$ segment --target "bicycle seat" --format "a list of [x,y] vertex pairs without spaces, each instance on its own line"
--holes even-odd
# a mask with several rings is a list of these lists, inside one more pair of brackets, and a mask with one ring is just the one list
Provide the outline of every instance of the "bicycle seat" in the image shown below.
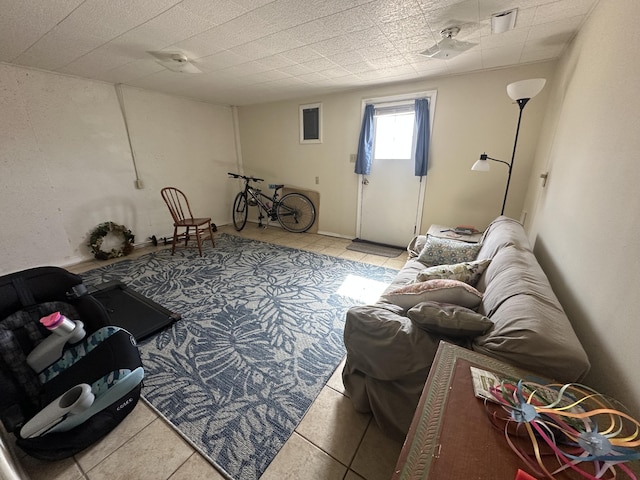
[[285,184],[269,184],[269,188],[277,190],[285,186],[283,185]]

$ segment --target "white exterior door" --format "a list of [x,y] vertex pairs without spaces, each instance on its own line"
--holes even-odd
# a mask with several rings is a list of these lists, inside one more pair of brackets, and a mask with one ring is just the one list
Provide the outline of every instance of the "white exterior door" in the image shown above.
[[412,160],[384,160],[372,162],[370,175],[360,175],[360,218],[359,239],[393,246],[406,247],[420,227],[419,223],[422,213],[422,201],[424,194],[424,182],[414,175],[414,164]]

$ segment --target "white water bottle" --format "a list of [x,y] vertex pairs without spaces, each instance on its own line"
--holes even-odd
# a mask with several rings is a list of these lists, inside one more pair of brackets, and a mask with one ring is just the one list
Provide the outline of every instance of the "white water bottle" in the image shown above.
[[37,374],[60,358],[64,347],[67,342],[71,343],[75,343],[81,340],[85,337],[85,332],[83,323],[79,321],[72,321],[59,312],[55,312],[40,319],[40,323],[53,333],[43,340],[27,357],[27,363]]

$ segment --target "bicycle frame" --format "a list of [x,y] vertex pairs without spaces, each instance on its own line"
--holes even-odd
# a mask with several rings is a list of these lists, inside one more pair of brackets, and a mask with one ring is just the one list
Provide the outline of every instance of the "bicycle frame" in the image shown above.
[[276,212],[278,203],[278,192],[279,188],[276,188],[274,192],[273,197],[269,197],[262,192],[261,189],[250,186],[248,178],[245,182],[245,190],[244,190],[248,197],[252,198],[255,202],[259,209],[259,220],[264,219],[263,211],[269,219],[274,221],[277,220],[277,216]]

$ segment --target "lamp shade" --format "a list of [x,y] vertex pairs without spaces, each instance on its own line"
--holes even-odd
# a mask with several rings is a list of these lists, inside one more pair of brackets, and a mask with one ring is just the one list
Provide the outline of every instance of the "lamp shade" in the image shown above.
[[537,78],[535,79],[531,79],[515,82],[507,85],[507,92],[510,98],[514,100],[530,99],[536,96],[543,88],[547,80],[543,78]]
[[471,169],[473,171],[475,171],[486,172],[490,170],[490,166],[488,161],[487,160],[479,159],[473,165]]

